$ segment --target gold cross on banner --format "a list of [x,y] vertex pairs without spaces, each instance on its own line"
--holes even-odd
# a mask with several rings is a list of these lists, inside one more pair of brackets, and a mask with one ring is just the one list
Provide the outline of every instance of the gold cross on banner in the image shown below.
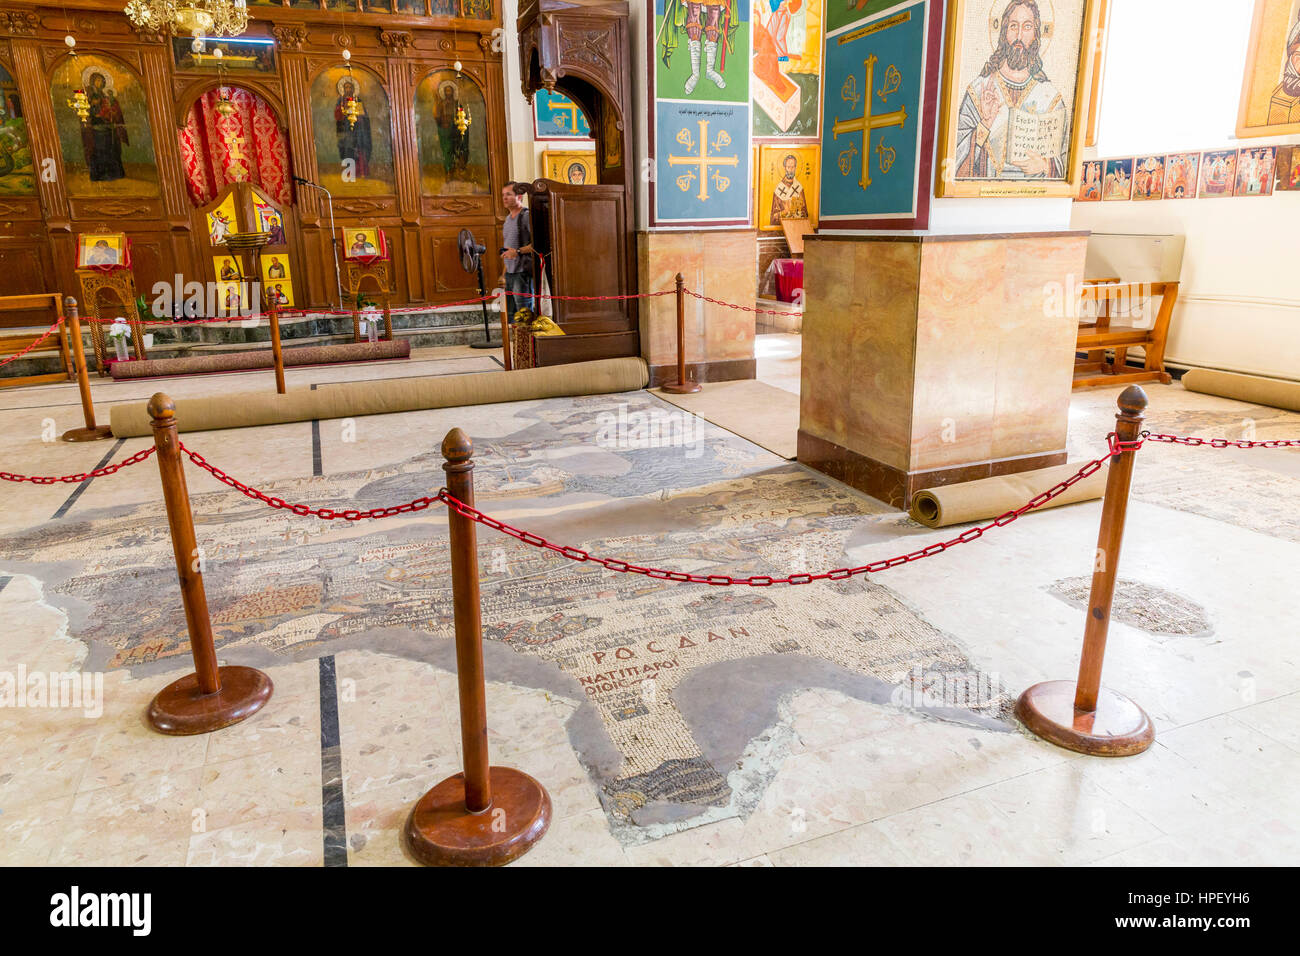
[[[872,102],[870,95],[865,98],[862,116],[842,121],[837,118],[833,126],[833,139],[842,133],[862,132],[862,175],[859,184],[865,191],[872,183],[869,173],[869,159],[871,155],[871,130],[891,126],[903,127],[907,117],[905,108],[901,107],[893,112],[873,115],[871,110]],[[873,54],[864,61],[865,73],[864,89],[870,91],[873,87],[874,66],[878,58]]]
[[557,102],[552,100],[548,103],[551,113],[551,117],[561,129],[570,128],[575,134],[579,132],[577,116],[579,108],[573,101]]
[[[739,156],[720,156],[715,153],[710,154],[708,140],[708,120],[698,120],[700,140],[699,155],[681,157],[670,155],[667,162],[671,166],[691,166],[698,169],[700,178],[700,191],[697,198],[702,201],[709,199],[708,184],[711,167],[727,166],[734,167],[739,165]],[[724,130],[719,135],[715,150],[727,144],[730,140]],[[720,182],[719,191],[725,190],[726,186]]]

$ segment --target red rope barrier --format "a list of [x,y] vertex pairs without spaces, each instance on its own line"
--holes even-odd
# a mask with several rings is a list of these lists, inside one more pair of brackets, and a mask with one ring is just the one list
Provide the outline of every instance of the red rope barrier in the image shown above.
[[1,368],[21,358],[25,355],[34,350],[53,334],[64,323],[64,316],[59,316],[46,332],[21,351],[7,358],[0,362],[0,368]]

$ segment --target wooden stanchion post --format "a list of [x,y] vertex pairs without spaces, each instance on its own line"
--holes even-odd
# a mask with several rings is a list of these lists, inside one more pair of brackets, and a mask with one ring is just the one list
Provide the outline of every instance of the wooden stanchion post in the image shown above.
[[685,360],[685,301],[684,276],[679,272],[675,277],[677,333],[677,357],[678,373],[677,382],[663,385],[661,390],[674,394],[687,394],[701,391],[700,383],[688,381]]
[[504,370],[509,371],[513,370],[513,349],[508,311],[508,298],[503,290],[501,301],[501,329]]
[[284,395],[286,391],[285,379],[278,313],[278,303],[271,303],[268,314],[276,385],[277,392]]
[[173,402],[166,394],[156,393],[149,403],[162,485],[195,671],[165,687],[152,701],[147,711],[147,721],[157,730],[168,735],[192,735],[210,732],[237,723],[261,709],[273,693],[273,683],[267,675],[251,667],[218,665],[202,577],[201,558],[196,540]]
[[[68,334],[71,340],[72,355],[83,411],[85,426],[65,431],[60,438],[64,441],[77,442],[100,440],[112,437],[111,429],[108,425],[101,426],[96,423],[86,363],[77,303],[73,297],[69,296],[64,300],[64,316]],[[62,335],[64,330],[60,329],[58,334]]]
[[[490,866],[507,864],[525,853],[546,833],[551,817],[551,799],[541,784],[529,775],[509,767],[489,766],[476,534],[475,521],[448,508],[456,650],[464,771],[439,782],[414,805],[404,830],[408,848],[419,861],[427,865]],[[442,443],[448,492],[468,505],[474,504],[472,443],[461,429],[452,429]]]
[[[1154,740],[1153,724],[1142,708],[1122,694],[1101,686],[1101,676],[1136,449],[1127,447],[1111,458],[1104,501],[1079,672],[1077,681],[1047,681],[1032,686],[1019,696],[1015,713],[1032,732],[1054,744],[1081,753],[1103,756],[1126,756],[1144,752]],[[1120,442],[1135,442],[1139,437],[1148,398],[1140,386],[1128,386],[1118,399],[1116,435]]]

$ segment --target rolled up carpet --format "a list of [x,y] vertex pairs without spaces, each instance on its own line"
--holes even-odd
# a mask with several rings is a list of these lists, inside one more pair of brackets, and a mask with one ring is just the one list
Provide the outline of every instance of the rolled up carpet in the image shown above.
[[[522,370],[419,377],[340,384],[319,383],[316,390],[292,389],[282,396],[272,391],[176,400],[176,418],[180,431],[191,432],[420,410],[589,394],[600,394],[638,390],[648,385],[648,370],[643,359],[628,357]],[[111,409],[111,428],[115,437],[138,437],[153,433],[145,402],[114,405]]]
[[[1067,464],[1010,475],[992,477],[919,491],[913,497],[909,513],[913,519],[932,528],[936,528],[991,519],[1018,508],[1076,473],[1081,465]],[[1104,465],[1096,472],[1073,485],[1063,493],[1036,510],[1101,498],[1105,490],[1107,469]]]
[[[114,379],[130,379],[160,376],[272,368],[274,363],[270,348],[219,354],[111,363],[109,372]],[[410,357],[410,340],[402,340],[310,346],[282,349],[284,367]]]
[[1184,388],[1188,390],[1266,406],[1296,411],[1300,411],[1300,382],[1199,368],[1186,371],[1181,380]]

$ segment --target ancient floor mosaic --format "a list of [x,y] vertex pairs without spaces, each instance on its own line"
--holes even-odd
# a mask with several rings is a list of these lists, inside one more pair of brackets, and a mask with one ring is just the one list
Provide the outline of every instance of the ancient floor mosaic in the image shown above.
[[[764,589],[684,586],[576,563],[483,529],[479,538],[485,639],[512,655],[507,677],[583,701],[570,723],[571,740],[600,790],[614,832],[628,844],[749,810],[762,793],[768,761],[757,750],[780,745],[762,734],[776,723],[781,695],[799,686],[830,686],[860,698],[888,704],[917,681],[972,670],[961,646],[899,600],[886,585],[859,579]],[[865,516],[884,515],[888,509],[718,429],[670,410],[645,393],[529,403],[511,410],[524,427],[476,446],[478,506],[541,534],[603,554],[674,569],[731,575],[778,574],[843,566],[845,542]],[[445,662],[451,645],[451,599],[445,518],[437,511],[352,525],[287,516],[232,491],[192,498],[219,657],[256,666],[315,658],[357,646]],[[42,582],[46,601],[68,613],[70,633],[90,648],[85,668],[149,670],[176,667],[189,653],[166,524],[159,505],[93,511],[0,540],[5,573],[28,573]],[[368,509],[435,493],[442,484],[441,455],[428,451],[371,470],[268,483],[263,491],[315,506]],[[925,713],[997,733],[1008,731],[1006,695],[995,687]],[[637,424],[665,414],[679,416],[678,431],[636,432]],[[488,654],[490,676],[501,680],[502,654]]]

